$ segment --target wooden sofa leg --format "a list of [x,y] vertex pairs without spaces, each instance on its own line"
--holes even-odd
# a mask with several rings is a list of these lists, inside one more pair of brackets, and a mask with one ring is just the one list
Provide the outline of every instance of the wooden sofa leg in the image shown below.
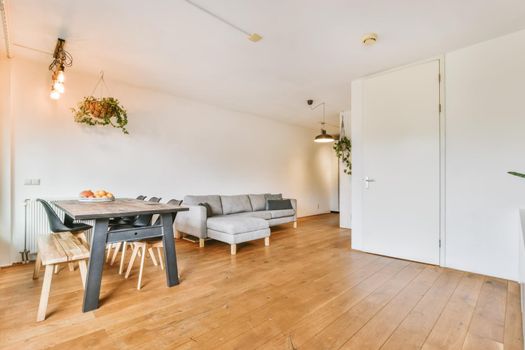
[[293,228],[297,228],[297,221],[294,221],[293,224]]
[[236,255],[237,247],[237,245],[235,244],[231,244],[231,255]]
[[182,238],[182,233],[180,231],[176,230],[175,231],[175,238],[180,239]]
[[199,238],[199,247],[201,247],[201,248],[205,246],[205,240],[203,238]]
[[266,237],[264,240],[265,246],[270,246],[270,237]]

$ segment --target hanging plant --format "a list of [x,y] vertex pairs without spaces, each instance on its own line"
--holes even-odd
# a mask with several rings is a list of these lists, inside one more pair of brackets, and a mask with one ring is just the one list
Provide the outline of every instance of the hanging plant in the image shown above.
[[342,162],[344,167],[343,169],[345,174],[352,175],[351,150],[351,141],[347,136],[342,136],[339,140],[335,142],[333,148],[335,151],[336,155]]
[[101,81],[108,91],[104,78],[103,71],[100,77],[91,96],[87,96],[78,104],[77,109],[72,108],[75,122],[93,126],[98,125],[104,126],[109,125],[122,130],[124,134],[130,134],[125,127],[128,123],[127,112],[117,99],[113,97],[102,97],[98,98],[94,96],[95,92]]
[[121,128],[124,134],[129,134],[125,126],[127,125],[128,121],[127,116],[127,112],[123,106],[122,107],[116,98],[110,97],[97,98],[93,96],[86,96],[78,105],[78,109],[72,108],[75,122],[82,123],[93,126],[96,125],[110,125],[116,128]]

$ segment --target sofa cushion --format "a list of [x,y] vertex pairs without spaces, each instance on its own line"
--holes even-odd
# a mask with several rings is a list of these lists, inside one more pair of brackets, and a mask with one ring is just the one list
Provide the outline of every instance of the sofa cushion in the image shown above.
[[260,218],[246,217],[234,217],[227,215],[229,216],[212,217],[207,220],[207,225],[208,229],[226,233],[233,235],[243,233],[260,230],[266,229],[270,226],[266,220]]
[[218,195],[188,195],[184,197],[183,204],[190,205],[199,205],[199,203],[208,203],[212,210],[212,215],[222,215],[223,211],[221,201],[221,197]]
[[230,217],[254,217],[268,220],[272,218],[271,215],[272,214],[268,211],[254,211],[252,212],[246,212],[233,214],[227,215]]
[[269,228],[237,234],[233,235],[218,231],[212,230],[208,230],[208,237],[217,240],[230,244],[235,244],[250,241],[267,237],[271,236],[271,232]]
[[293,207],[290,199],[285,199],[281,200],[268,200],[268,210],[278,210],[289,209],[293,209]]
[[253,211],[258,211],[265,210],[266,208],[266,195],[270,195],[268,193],[266,194],[252,194],[248,195],[252,206]]
[[294,216],[295,214],[295,210],[291,209],[285,209],[281,210],[271,210],[269,211],[273,220],[275,218],[280,218],[290,216]]
[[268,210],[268,200],[282,200],[282,194],[265,194],[265,209]]
[[252,207],[248,195],[233,195],[231,196],[221,196],[221,201],[223,210],[223,214],[225,215],[243,212],[248,212],[252,211]]

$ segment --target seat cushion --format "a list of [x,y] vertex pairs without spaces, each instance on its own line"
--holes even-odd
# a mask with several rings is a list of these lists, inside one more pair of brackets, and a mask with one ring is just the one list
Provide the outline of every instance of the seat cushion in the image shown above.
[[261,230],[269,228],[269,223],[265,220],[260,218],[246,217],[242,217],[223,216],[219,217],[212,217],[207,220],[207,227],[212,230],[227,233],[233,235],[237,234],[242,233]]
[[295,210],[291,209],[285,209],[281,210],[272,210],[268,211],[271,215],[272,219],[275,218],[279,218],[284,217],[291,216],[295,215]]
[[271,219],[271,213],[268,211],[262,210],[264,211],[260,211],[246,212],[233,214],[227,215],[230,217],[252,217],[259,218],[267,220]]
[[188,205],[199,205],[199,203],[208,203],[212,210],[212,215],[222,215],[223,211],[221,201],[221,197],[218,195],[188,195],[184,197],[183,204]]
[[208,230],[208,237],[217,240],[230,244],[234,244],[246,242],[264,238],[270,236],[271,232],[269,228],[237,234],[233,235],[218,231],[212,230]]
[[221,201],[223,210],[223,214],[225,215],[243,212],[247,212],[252,211],[252,207],[248,195],[233,195],[231,196],[221,196]]
[[250,194],[248,195],[252,206],[253,211],[260,211],[265,210],[266,206],[266,196],[270,194],[267,193],[265,194]]

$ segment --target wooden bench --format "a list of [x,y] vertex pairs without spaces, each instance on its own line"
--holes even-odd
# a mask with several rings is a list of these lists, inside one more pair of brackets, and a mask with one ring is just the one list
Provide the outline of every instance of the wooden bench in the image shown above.
[[38,250],[34,272],[33,279],[38,279],[41,266],[45,266],[45,271],[39,306],[37,316],[37,321],[43,321],[46,316],[46,312],[54,268],[57,264],[70,263],[78,261],[83,287],[85,287],[87,268],[86,262],[90,255],[89,250],[85,244],[79,239],[69,232],[53,233],[46,235],[40,236],[38,240]]

